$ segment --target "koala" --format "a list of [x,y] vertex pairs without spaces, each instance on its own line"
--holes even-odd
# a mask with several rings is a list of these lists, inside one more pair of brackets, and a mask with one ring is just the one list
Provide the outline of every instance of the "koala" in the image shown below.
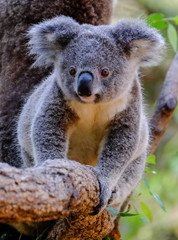
[[138,75],[139,67],[157,63],[160,59],[160,53],[164,45],[164,40],[156,30],[149,27],[141,20],[121,20],[113,25],[94,26],[89,24],[79,24],[70,17],[60,16],[32,26],[28,34],[30,52],[35,58],[34,66],[52,66],[53,70],[49,76],[32,92],[25,104],[19,116],[17,130],[18,140],[21,150],[21,156],[26,167],[30,167],[49,159],[63,158],[77,161],[83,164],[92,165],[100,186],[100,204],[93,209],[95,215],[109,205],[119,210],[122,204],[138,183],[144,171],[149,139],[148,124],[144,111],[142,91]]
[[61,14],[72,17],[81,23],[89,23],[95,25],[108,24],[110,23],[115,0],[71,0],[73,1],[65,0],[42,1],[40,0],[11,0],[7,1],[0,1],[0,70],[0,162],[5,162],[11,165],[19,168],[23,165],[22,160],[19,155],[19,146],[15,143],[17,143],[16,127],[17,118],[26,98],[34,87],[41,83],[42,79],[49,75],[51,68],[39,68],[37,72],[35,68],[29,67],[32,65],[33,59],[27,53],[26,40],[26,33],[30,26],[33,24],[39,23],[43,18],[48,19]]

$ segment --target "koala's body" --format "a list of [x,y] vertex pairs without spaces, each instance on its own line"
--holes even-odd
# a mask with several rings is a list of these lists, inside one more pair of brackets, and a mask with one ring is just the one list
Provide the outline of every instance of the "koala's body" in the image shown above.
[[29,33],[31,54],[36,55],[36,65],[55,66],[52,74],[39,85],[30,96],[23,108],[18,121],[18,138],[21,149],[21,154],[25,165],[29,167],[48,159],[65,158],[78,161],[83,164],[92,165],[100,183],[100,204],[95,208],[96,213],[108,205],[119,209],[123,202],[134,188],[143,174],[148,145],[148,124],[144,112],[141,88],[138,76],[138,68],[149,63],[155,63],[159,58],[159,51],[164,46],[164,41],[157,31],[147,27],[143,21],[137,20],[121,20],[116,25],[106,26],[94,26],[86,24],[80,25],[69,17],[60,16],[56,18],[46,21],[32,27]]

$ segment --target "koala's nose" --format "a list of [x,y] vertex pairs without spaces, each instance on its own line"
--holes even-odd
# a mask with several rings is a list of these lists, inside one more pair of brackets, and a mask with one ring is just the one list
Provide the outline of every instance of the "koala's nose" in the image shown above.
[[87,97],[92,95],[92,91],[93,75],[91,73],[87,72],[84,72],[80,74],[78,80],[78,87],[77,92],[79,96],[87,96]]

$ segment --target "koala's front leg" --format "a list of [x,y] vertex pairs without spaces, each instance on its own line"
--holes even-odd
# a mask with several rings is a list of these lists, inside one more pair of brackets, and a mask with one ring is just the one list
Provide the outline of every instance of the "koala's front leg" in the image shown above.
[[122,205],[127,198],[134,189],[138,183],[142,176],[145,168],[146,151],[144,151],[141,155],[132,161],[127,167],[124,172],[119,179],[117,184],[115,187],[114,192],[113,190],[110,200],[109,198],[109,203],[108,205],[113,207],[117,210],[119,211]]
[[68,108],[64,100],[61,95],[57,96],[53,93],[48,97],[48,101],[44,101],[44,105],[42,106],[40,111],[37,113],[32,126],[32,138],[34,158],[35,164],[44,161],[48,159],[62,158],[66,158],[68,144],[67,133],[67,129],[68,125],[72,119],[72,113]]
[[140,115],[139,110],[140,106],[139,101],[133,101],[129,107],[121,113],[117,115],[111,123],[109,127],[109,132],[102,151],[95,169],[100,185],[100,202],[98,206],[94,210],[95,214],[105,208],[114,190],[118,183],[118,181],[123,173],[127,167],[133,159],[134,161],[133,156],[138,147],[140,126]]

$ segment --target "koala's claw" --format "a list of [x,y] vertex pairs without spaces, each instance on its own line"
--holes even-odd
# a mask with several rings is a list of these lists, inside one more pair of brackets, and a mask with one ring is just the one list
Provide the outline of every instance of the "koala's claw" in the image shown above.
[[91,215],[96,215],[100,212],[103,207],[103,200],[100,200],[100,203],[95,207],[93,207],[93,211]]
[[113,189],[111,189],[109,188],[107,182],[103,182],[102,180],[99,181],[100,187],[100,200],[99,204],[95,207],[94,206],[93,211],[91,215],[95,215],[102,211],[108,206],[113,206],[119,208],[120,206],[120,201],[123,199],[120,199],[120,192],[116,185]]
[[103,182],[100,178],[99,182],[100,186],[100,200],[99,204],[95,207],[94,206],[92,215],[96,215],[97,214],[103,210],[105,209],[108,204],[108,202],[111,196],[111,191],[109,187],[108,188],[109,184],[107,182]]

